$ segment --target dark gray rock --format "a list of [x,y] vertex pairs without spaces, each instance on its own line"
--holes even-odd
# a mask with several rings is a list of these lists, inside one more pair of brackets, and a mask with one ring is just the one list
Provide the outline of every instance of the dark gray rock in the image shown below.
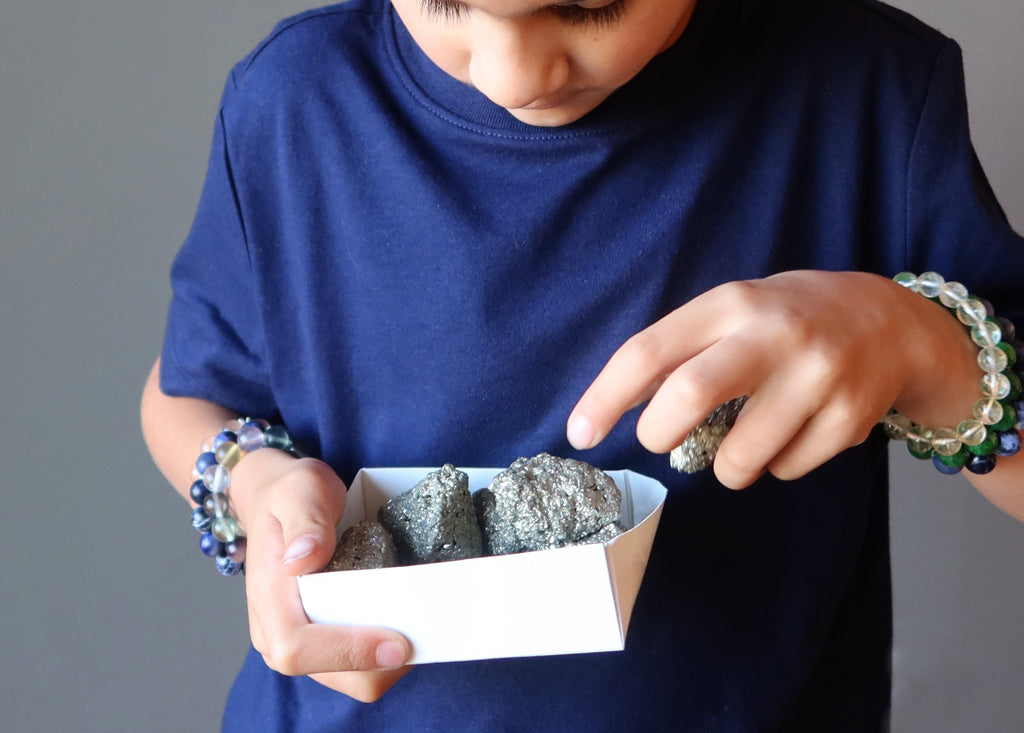
[[449,463],[423,479],[408,491],[389,500],[378,512],[378,519],[393,537],[400,561],[404,564],[428,563],[477,557],[483,554],[482,539],[468,485],[468,476]]

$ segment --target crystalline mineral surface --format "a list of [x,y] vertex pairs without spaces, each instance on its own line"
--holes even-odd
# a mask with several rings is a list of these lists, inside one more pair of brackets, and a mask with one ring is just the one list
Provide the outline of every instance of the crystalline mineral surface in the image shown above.
[[331,560],[325,568],[325,572],[362,569],[376,569],[396,566],[397,562],[396,550],[391,536],[381,524],[372,520],[366,520],[350,527],[343,532]]
[[408,491],[389,500],[378,512],[378,520],[392,534],[401,563],[406,564],[440,562],[481,556],[483,548],[481,535],[468,485],[468,476],[449,463],[428,475]]
[[720,445],[734,424],[747,399],[745,396],[730,400],[718,406],[699,424],[687,435],[682,444],[672,450],[670,456],[670,465],[679,471],[692,474],[710,467],[713,463]]
[[578,543],[619,520],[622,494],[611,478],[601,470],[582,462],[542,453],[534,457],[518,459],[507,469],[496,476],[487,488],[478,492],[475,499],[484,537],[486,551],[490,554],[505,554],[523,551],[548,549]]

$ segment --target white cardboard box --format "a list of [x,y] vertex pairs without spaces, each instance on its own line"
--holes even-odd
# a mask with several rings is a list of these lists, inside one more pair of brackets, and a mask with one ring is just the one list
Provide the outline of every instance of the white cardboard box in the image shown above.
[[[413,643],[413,664],[449,661],[623,650],[634,601],[641,582],[666,495],[666,488],[654,479],[629,471],[608,471],[623,493],[621,522],[630,529],[607,544],[581,545],[549,550],[373,570],[358,570],[304,575],[297,580],[306,615],[314,622],[389,627],[402,633]],[[388,499],[411,488],[434,469],[430,468],[361,469],[350,487],[339,532],[365,518],[372,517]],[[482,489],[503,469],[465,468],[472,492]]]

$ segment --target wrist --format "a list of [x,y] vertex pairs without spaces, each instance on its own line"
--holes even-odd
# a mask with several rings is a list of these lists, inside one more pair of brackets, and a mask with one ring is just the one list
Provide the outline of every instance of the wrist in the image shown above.
[[942,305],[925,298],[906,287],[902,287],[905,302],[901,311],[908,325],[906,340],[911,361],[903,387],[891,407],[917,424],[936,425],[955,424],[972,412],[973,407],[979,396],[979,380],[982,374],[977,364],[978,349],[966,334],[963,325]]
[[[952,312],[967,331],[970,339],[961,338],[961,344],[973,342],[975,353],[973,373],[973,402],[970,412],[962,411],[958,422],[943,421],[947,427],[930,428],[921,418],[927,415],[945,417],[956,401],[943,398],[952,391],[941,390],[933,396],[933,406],[926,411],[919,399],[900,400],[897,408],[910,404],[911,414],[904,414],[894,409],[883,421],[889,438],[906,440],[912,456],[930,460],[942,473],[953,474],[964,468],[976,474],[988,473],[993,469],[999,456],[1008,457],[1019,451],[1021,446],[1019,417],[1022,386],[1021,376],[1015,371],[1020,343],[1015,341],[1015,329],[1008,320],[995,318],[989,305],[969,294],[962,284],[946,281],[935,273],[927,272],[918,277],[910,273],[900,273],[894,279],[908,289],[940,303]],[[955,358],[943,381],[953,387],[967,382],[966,373],[972,371],[963,358]],[[939,363],[951,363],[943,357]]]
[[281,457],[298,454],[290,437],[282,426],[272,426],[261,420],[240,418],[226,423],[219,433],[204,441],[200,453],[193,468],[193,482],[188,493],[195,506],[192,512],[192,525],[201,533],[200,548],[203,553],[215,559],[218,571],[224,575],[235,575],[244,570],[246,544],[245,539],[246,533],[233,504],[230,490],[236,467],[251,460],[250,454],[276,454]]

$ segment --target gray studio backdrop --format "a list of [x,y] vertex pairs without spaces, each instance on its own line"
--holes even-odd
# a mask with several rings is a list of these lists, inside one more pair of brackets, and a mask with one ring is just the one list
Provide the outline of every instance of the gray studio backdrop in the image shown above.
[[[150,465],[137,426],[138,393],[159,345],[168,293],[167,268],[190,222],[201,184],[217,101],[226,72],[279,18],[306,7],[297,0],[90,0],[0,0],[0,484],[3,488],[0,518],[0,731],[215,731],[225,693],[247,645],[242,583],[219,578],[197,552],[186,507]],[[1024,731],[1024,527],[997,512],[958,479],[945,479],[901,456],[894,470],[893,522],[896,614],[894,731]],[[1019,231],[1024,225],[1024,2],[1020,0],[897,0],[902,5],[960,40],[964,45],[975,141],[991,181]]]

